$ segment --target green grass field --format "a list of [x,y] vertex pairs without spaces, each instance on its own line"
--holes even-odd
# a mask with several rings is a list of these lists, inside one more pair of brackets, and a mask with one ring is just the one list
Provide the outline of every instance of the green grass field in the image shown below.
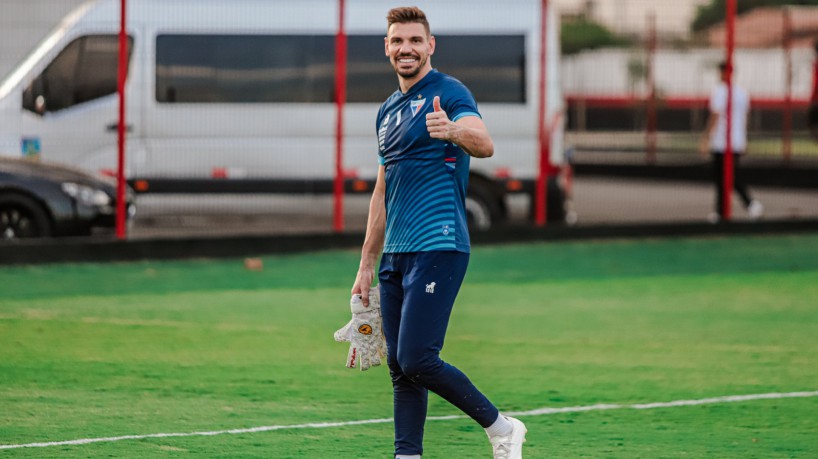
[[[247,271],[240,260],[219,260],[0,267],[0,457],[85,457],[389,458],[392,451],[392,423],[295,428],[285,426],[391,418],[391,387],[385,366],[364,373],[343,368],[347,347],[332,340],[332,333],[348,320],[348,294],[359,259],[355,251],[264,257],[264,271]],[[502,410],[523,411],[611,404],[626,405],[740,395],[818,391],[818,235],[552,243],[476,247],[442,356],[465,371]],[[626,407],[522,416],[529,428],[526,458],[818,458],[818,396],[640,409]],[[427,422],[425,459],[487,458],[491,453],[484,433],[472,420],[460,418]],[[76,445],[12,448],[6,446],[118,436],[221,431],[283,425],[277,430],[231,434],[128,439]],[[461,414],[439,398],[430,397],[430,416]]]

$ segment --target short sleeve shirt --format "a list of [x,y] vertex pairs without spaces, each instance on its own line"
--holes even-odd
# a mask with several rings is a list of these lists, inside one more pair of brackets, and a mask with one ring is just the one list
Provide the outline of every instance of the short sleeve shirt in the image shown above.
[[445,250],[469,252],[470,244],[466,221],[465,202],[470,157],[458,145],[430,137],[426,127],[426,114],[433,111],[433,98],[440,96],[441,107],[452,121],[468,116],[480,116],[473,96],[463,84],[451,76],[432,70],[405,93],[397,91],[388,98],[379,110],[376,123],[379,146],[379,161],[385,168],[385,197],[386,221],[384,253],[397,253]]
[[[732,118],[731,131],[732,147],[733,151],[738,153],[746,151],[747,141],[746,125],[750,104],[748,92],[737,85],[733,85]],[[726,151],[727,127],[727,98],[728,92],[727,85],[722,82],[716,87],[711,95],[709,105],[710,111],[719,115],[716,126],[711,136],[710,143],[711,150],[715,152],[722,152]]]

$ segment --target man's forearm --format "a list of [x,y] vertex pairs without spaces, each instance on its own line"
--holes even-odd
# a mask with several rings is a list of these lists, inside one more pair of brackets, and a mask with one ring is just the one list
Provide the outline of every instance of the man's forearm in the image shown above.
[[484,158],[493,156],[494,149],[492,140],[489,134],[484,130],[462,125],[455,122],[456,129],[451,132],[451,141],[459,146],[471,156],[478,158]]
[[435,111],[426,115],[427,129],[432,138],[443,140],[456,144],[472,157],[485,158],[493,156],[494,150],[493,142],[484,123],[479,116],[465,116],[455,121],[451,121],[445,111],[440,109],[439,98],[437,95],[434,100]]
[[385,213],[384,196],[381,190],[376,189],[373,193],[370,203],[365,240],[362,248],[361,261],[361,267],[373,268],[383,248],[385,232]]
[[[362,249],[360,263],[351,294],[361,294],[368,291],[375,277],[375,268],[380,254],[384,246],[386,217],[385,204],[385,167],[380,165],[376,182],[370,203],[366,234]],[[368,307],[368,298],[365,294],[362,298],[364,305]]]

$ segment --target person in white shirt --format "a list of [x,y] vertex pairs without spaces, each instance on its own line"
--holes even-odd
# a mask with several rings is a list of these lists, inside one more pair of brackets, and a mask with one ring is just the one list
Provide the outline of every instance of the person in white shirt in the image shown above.
[[[710,114],[705,132],[699,147],[700,152],[704,157],[709,153],[712,159],[714,178],[716,189],[715,211],[708,216],[708,220],[715,224],[723,218],[724,192],[724,160],[727,147],[727,130],[728,68],[726,62],[722,62],[719,66],[721,77],[720,83],[716,86],[711,94],[709,105]],[[748,212],[751,219],[759,219],[763,213],[763,207],[760,202],[752,198],[746,185],[739,174],[739,165],[740,159],[747,150],[747,120],[750,107],[750,99],[747,91],[734,83],[732,87],[732,106],[731,145],[733,153],[733,178],[734,188]]]

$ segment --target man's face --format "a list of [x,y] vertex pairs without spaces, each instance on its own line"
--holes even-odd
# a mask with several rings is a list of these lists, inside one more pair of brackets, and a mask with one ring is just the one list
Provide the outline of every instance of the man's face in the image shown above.
[[428,37],[424,25],[419,23],[395,23],[390,26],[385,41],[386,56],[388,56],[393,67],[399,76],[410,79],[418,75],[425,66],[430,65],[427,60],[434,52],[435,43],[433,37]]

